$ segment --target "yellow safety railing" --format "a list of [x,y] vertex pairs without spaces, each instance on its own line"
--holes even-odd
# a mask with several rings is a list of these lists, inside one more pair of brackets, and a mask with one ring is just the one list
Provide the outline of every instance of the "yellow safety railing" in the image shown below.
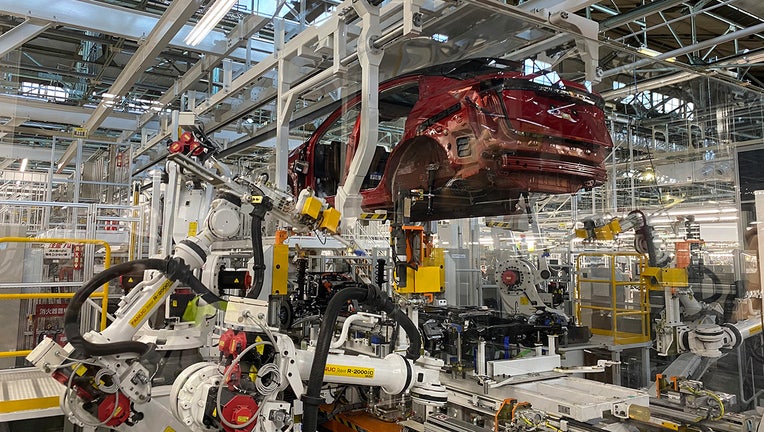
[[[94,239],[56,238],[38,238],[16,237],[0,237],[0,243],[27,243],[50,244],[64,243],[79,244],[93,244],[103,246],[105,251],[104,258],[104,268],[108,269],[111,263],[111,248],[108,242],[102,240]],[[16,294],[0,294],[0,300],[41,299],[61,299],[72,298],[75,293],[18,293]],[[107,315],[109,286],[108,282],[103,285],[103,290],[99,292],[94,293],[89,297],[102,299],[100,324],[101,330],[105,329],[107,322]],[[0,358],[27,356],[32,350],[19,350],[17,351],[0,351]]]
[[[575,288],[575,311],[578,322],[583,323],[582,311],[591,311],[592,319],[596,311],[610,316],[609,328],[599,328],[591,321],[587,323],[590,327],[592,334],[613,337],[613,345],[621,345],[647,342],[651,340],[650,331],[650,316],[649,291],[645,283],[636,275],[636,280],[618,280],[616,259],[624,256],[628,262],[636,262],[640,275],[647,266],[647,258],[643,254],[623,252],[609,253],[588,252],[580,254],[576,261],[577,278]],[[583,298],[582,287],[586,284],[591,287],[596,285],[608,287],[609,301],[597,300],[593,298]],[[602,278],[587,277],[582,270],[588,267],[588,263],[596,260],[605,265],[605,269],[609,270],[609,278]],[[639,330],[619,328],[619,320],[626,317],[640,317]],[[636,301],[626,302],[627,290],[632,297],[636,297]]]

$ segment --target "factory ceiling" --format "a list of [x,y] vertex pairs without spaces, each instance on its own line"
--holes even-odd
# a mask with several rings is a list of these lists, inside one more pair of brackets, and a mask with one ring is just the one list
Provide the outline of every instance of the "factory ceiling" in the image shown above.
[[[202,100],[222,89],[223,59],[227,58],[234,77],[273,55],[275,39],[290,40],[304,28],[329,14],[341,2],[324,0],[286,1],[275,23],[270,12],[257,12],[272,1],[242,0],[201,44],[191,47],[182,40],[209,5],[197,0],[158,1],[154,0],[29,0],[0,4],[0,147],[14,143],[46,148],[57,135],[64,144],[59,151],[66,149],[78,128],[84,128],[93,142],[87,144],[87,152],[115,142],[140,143],[142,128],[156,130],[166,109],[179,109],[189,95]],[[603,79],[594,87],[615,105],[614,111],[648,121],[662,122],[667,112],[623,103],[626,96],[656,88],[681,100],[706,99],[709,111],[725,98],[735,98],[744,105],[760,99],[764,85],[764,7],[760,0],[621,0],[581,1],[533,0],[512,6],[525,11],[541,8],[559,8],[599,22],[599,64]],[[440,43],[439,53],[469,45],[472,53],[524,60],[528,58],[547,61],[566,79],[584,81],[584,65],[575,52],[575,39],[558,28],[548,29],[491,11],[505,6],[493,0],[453,1],[424,0],[427,43]],[[257,142],[253,137],[267,135],[267,116],[272,115],[273,79],[263,79],[246,87],[246,97],[234,96],[204,113],[211,130],[228,130],[231,143],[244,143],[242,150]],[[391,48],[409,56],[419,41],[409,41]],[[0,156],[12,160],[4,165],[12,167],[18,152],[5,149]],[[534,30],[550,36],[523,40],[520,34]],[[686,83],[700,78],[718,88],[714,97],[709,85]],[[33,166],[47,170],[48,158]],[[451,34],[450,41],[436,38],[439,33]],[[303,108],[316,101],[306,98]],[[505,37],[508,29],[515,37]]]

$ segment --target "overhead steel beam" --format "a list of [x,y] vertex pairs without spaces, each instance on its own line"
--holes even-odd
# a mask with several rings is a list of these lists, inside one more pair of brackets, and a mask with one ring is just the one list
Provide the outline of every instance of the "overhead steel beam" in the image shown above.
[[[346,15],[342,14],[342,10],[338,10],[328,19],[320,25],[308,27],[286,43],[282,49],[278,52],[278,56],[270,56],[256,64],[236,78],[231,83],[230,89],[226,92],[218,92],[193,110],[197,115],[201,115],[213,109],[227,98],[240,92],[251,85],[250,84],[278,66],[279,58],[290,59],[301,56],[321,58],[321,53],[312,52],[317,48],[324,49],[328,47],[318,45],[325,43],[331,39],[340,22],[345,22]],[[402,5],[391,3],[383,6],[381,13],[384,18],[395,14]],[[347,41],[348,45],[357,38],[357,34],[348,34]],[[314,72],[321,72],[320,69]]]
[[635,8],[627,12],[606,19],[600,22],[600,30],[602,31],[609,30],[656,13],[681,4],[687,0],[658,0]]
[[[205,56],[194,64],[185,74],[177,79],[172,87],[161,96],[157,101],[159,107],[163,108],[173,102],[194,85],[211,69],[221,61],[236,50],[240,44],[248,39],[271,21],[269,19],[258,15],[249,15],[229,32],[225,40],[226,50],[219,54],[212,54]],[[149,122],[155,114],[147,112],[138,119],[137,129],[139,129]]]
[[10,52],[21,47],[25,43],[34,38],[46,30],[51,27],[51,23],[32,19],[27,19],[27,20],[8,31],[0,35],[0,57],[3,57]]
[[527,11],[537,11],[541,10],[556,11],[564,10],[570,12],[575,12],[577,11],[593,5],[599,2],[599,0],[529,0],[517,6],[520,9]]
[[[93,109],[39,101],[26,98],[0,94],[0,117],[21,118],[28,119],[29,121],[44,122],[79,126],[87,121],[94,111]],[[101,126],[108,129],[123,130],[134,130],[137,121],[135,115],[113,112],[104,121]],[[150,127],[157,127],[158,123],[154,123]]]
[[[600,22],[600,32],[612,29],[633,21],[681,4],[687,0],[658,0],[606,19]],[[558,34],[546,40],[529,45],[512,53],[508,58],[516,60],[523,59],[528,57],[555,47],[563,45],[575,39],[570,34]],[[529,2],[527,2],[518,7],[525,8]]]
[[694,73],[685,71],[641,81],[637,84],[629,84],[621,88],[602,92],[601,95],[605,101],[610,100],[636,94],[636,93],[663,87],[688,81],[700,76]]
[[[71,132],[64,130],[60,130],[48,128],[29,127],[25,126],[15,127],[0,125],[0,138],[10,134],[16,137],[21,137],[25,138],[32,137],[46,137],[50,138],[54,137],[63,138],[71,138],[72,136]],[[105,143],[111,143],[124,142],[124,140],[120,140],[116,138],[100,136],[93,140],[94,142]]]
[[[275,138],[276,134],[276,125],[274,121],[257,130],[250,135],[233,142],[225,149],[220,152],[221,157],[231,156],[245,151],[255,146],[258,146],[270,139]],[[323,98],[322,100],[306,108],[296,111],[293,115],[289,125],[290,129],[296,128],[330,113],[341,106],[342,100],[333,100],[330,98]]]
[[[596,1],[582,0],[576,0],[568,2],[557,0],[531,0],[519,5],[518,8],[529,12],[542,9],[564,10],[572,13],[599,2]],[[513,52],[509,58],[521,60],[528,57],[574,40],[573,37],[567,34],[558,34],[543,41],[538,42],[521,49]],[[602,29],[600,24],[600,31]]]
[[603,72],[603,77],[613,76],[618,74],[627,72],[631,74],[634,70],[657,61],[665,60],[683,55],[716,45],[728,42],[757,33],[764,32],[764,23],[753,26],[710,39],[663,53],[651,58],[644,59]]
[[15,127],[16,128],[28,120],[28,119],[18,116],[14,116],[8,121],[2,125],[0,125],[0,138],[2,138],[14,131]]
[[[83,126],[86,132],[94,131],[99,127],[112,111],[115,98],[124,96],[152,63],[156,61],[157,56],[164,50],[169,42],[201,6],[201,0],[174,0],[168,7],[146,38],[141,43],[138,49],[125,66],[108,91],[111,98],[104,98]],[[57,163],[57,173],[61,172],[66,165],[75,157],[78,145],[72,142]]]
[[[142,40],[156,25],[159,19],[156,15],[104,3],[79,0],[26,0],[11,2],[0,2],[0,14],[26,18],[33,18],[64,26],[97,32],[136,41]],[[227,48],[224,42],[227,36],[221,31],[213,31],[198,46],[190,46],[183,41],[194,25],[187,24],[172,37],[169,45],[176,48],[209,54],[223,55]],[[228,56],[243,61],[246,57],[246,50],[240,47]],[[288,28],[297,27],[297,23],[287,22]]]
[[[25,158],[29,159],[31,161],[40,161],[50,163],[51,159],[51,148],[35,147],[31,147],[24,145],[5,143],[0,143],[0,157],[4,158],[12,164],[15,160]],[[57,157],[63,154],[63,150],[56,150],[56,157]]]
[[[201,0],[174,0],[166,10],[156,25],[141,44],[136,52],[130,59],[109,89],[108,93],[114,97],[124,96],[150,65],[155,62],[157,57],[170,41],[198,9],[201,5]],[[83,125],[89,131],[97,129],[112,110],[114,101],[104,97],[89,120]]]

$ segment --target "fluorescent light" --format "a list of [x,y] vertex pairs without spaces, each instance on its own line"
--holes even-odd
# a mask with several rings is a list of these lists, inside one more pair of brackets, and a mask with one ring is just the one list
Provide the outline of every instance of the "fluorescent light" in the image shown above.
[[[646,47],[647,46],[643,46],[638,49],[639,54],[640,53],[646,55],[650,57],[656,57],[663,54],[663,53],[657,51]],[[665,59],[665,61],[670,62],[672,62],[676,61],[676,57],[670,57],[672,58]]]
[[216,0],[183,41],[190,46],[196,46],[206,37],[238,0]]
[[722,208],[709,208],[705,209],[697,208],[690,208],[672,210],[665,213],[670,216],[705,215],[709,215],[725,213],[736,213],[738,209],[730,207],[726,207]]
[[21,164],[19,170],[20,172],[24,172],[26,169],[28,162],[28,158],[24,158],[23,160],[22,158]]
[[[708,223],[731,222],[737,221],[740,218],[736,215],[720,215],[716,216],[712,215],[708,215],[706,216],[696,217],[694,222],[699,223]],[[675,218],[665,217],[661,217],[657,218],[650,218],[650,225],[657,226],[668,226],[674,223],[683,223],[683,221],[680,221]]]

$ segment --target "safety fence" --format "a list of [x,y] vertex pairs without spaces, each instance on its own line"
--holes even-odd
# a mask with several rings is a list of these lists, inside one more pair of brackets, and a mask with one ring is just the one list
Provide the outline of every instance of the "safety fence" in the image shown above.
[[[16,340],[16,348],[0,352],[0,358],[25,357],[43,336],[53,336],[60,344],[65,342],[63,331],[63,316],[69,300],[74,296],[74,292],[82,285],[82,281],[56,282],[14,282],[0,283],[0,309],[12,312],[15,308],[8,304],[17,300],[19,329],[17,333],[23,337]],[[97,245],[103,247],[103,269],[109,268],[112,263],[112,247],[107,241],[96,239],[59,238],[0,237],[0,248],[9,251],[8,245],[13,243],[32,244],[43,246],[50,259],[70,257],[75,253],[78,246]],[[83,311],[83,323],[90,323],[85,330],[96,328],[104,329],[107,324],[107,315],[109,296],[109,284],[105,283],[101,290],[92,294],[86,305],[91,306]],[[13,314],[5,313],[3,318],[13,320]],[[13,259],[12,253],[8,252],[7,258]],[[4,341],[6,347],[13,342]],[[93,301],[100,298],[100,304]],[[12,326],[14,322],[10,322],[6,325]]]
[[647,266],[647,259],[643,254],[622,252],[612,253],[587,252],[579,254],[576,260],[575,312],[578,322],[589,327],[594,335],[606,336],[613,345],[622,345],[644,343],[650,341],[650,312],[649,293],[647,287],[641,280],[639,276]]

